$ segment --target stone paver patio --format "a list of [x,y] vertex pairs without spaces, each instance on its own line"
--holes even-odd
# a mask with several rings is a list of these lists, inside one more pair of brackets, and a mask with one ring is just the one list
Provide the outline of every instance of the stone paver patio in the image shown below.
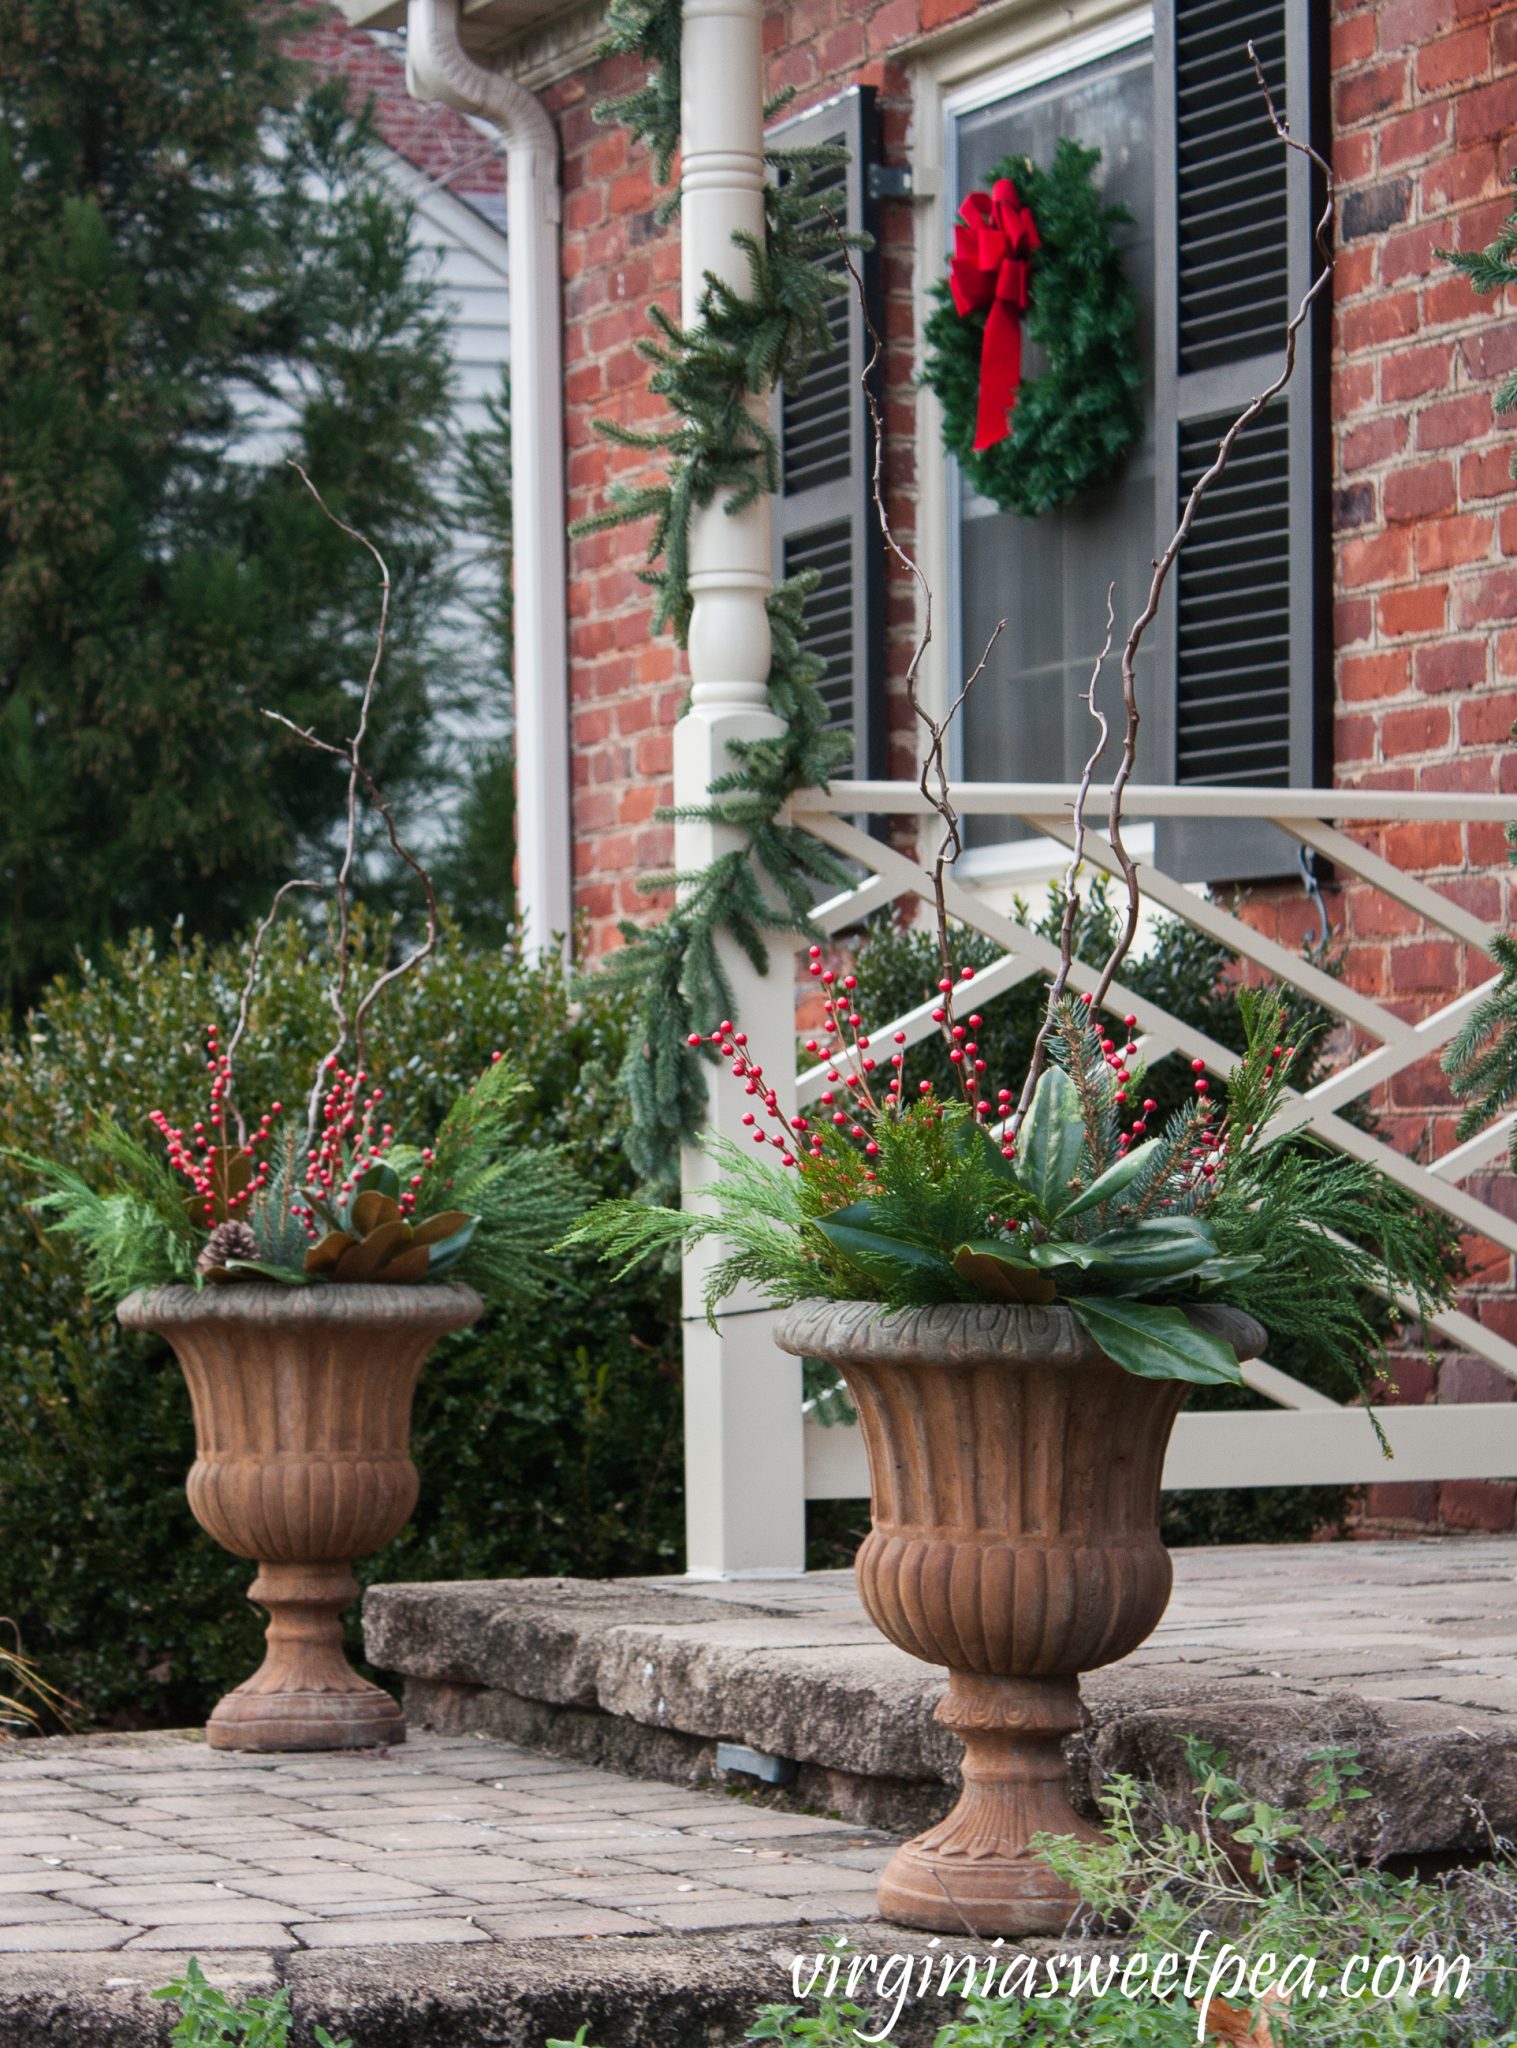
[[764,1809],[718,1792],[691,1793],[530,1754],[483,1738],[423,1735],[390,1752],[254,1758],[210,1751],[194,1737],[171,1735],[61,1740],[0,1751],[0,1953],[296,1949],[475,1943],[835,1922],[869,1912],[883,1837],[838,1821]]
[[[929,1715],[941,1680],[873,1635],[843,1574],[774,1582],[553,1582],[376,1589],[367,1614],[371,1655],[405,1674],[412,1740],[391,1752],[257,1758],[209,1751],[195,1734],[84,1736],[0,1746],[0,2048],[143,2048],[166,2041],[170,2015],[148,1995],[198,1953],[217,1981],[249,1990],[289,1984],[298,2014],[370,2048],[535,2048],[588,2022],[605,2048],[671,2048],[739,2041],[756,2004],[786,1996],[791,1956],[835,1932],[876,1953],[922,1943],[873,1919],[874,1880],[894,1833],[951,1801],[955,1746]],[[1228,1748],[1257,1789],[1290,1803],[1314,1748],[1341,1739],[1359,1749],[1374,1797],[1355,1811],[1371,1850],[1467,1854],[1485,1823],[1517,1824],[1517,1542],[1486,1540],[1181,1552],[1174,1605],[1145,1649],[1089,1681],[1090,1726],[1070,1754],[1077,1795],[1096,1767],[1183,1779],[1185,1739],[1196,1731]],[[759,1804],[695,1782],[714,1767],[716,1736],[803,1760],[790,1805]]]

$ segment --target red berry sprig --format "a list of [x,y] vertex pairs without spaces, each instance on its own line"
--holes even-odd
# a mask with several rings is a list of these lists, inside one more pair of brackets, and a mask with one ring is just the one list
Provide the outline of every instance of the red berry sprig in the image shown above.
[[[266,1186],[270,1170],[267,1158],[258,1158],[258,1151],[271,1141],[273,1120],[282,1113],[282,1103],[272,1103],[245,1144],[227,1144],[231,1058],[220,1046],[218,1026],[210,1025],[206,1030],[207,1072],[211,1076],[207,1117],[194,1122],[189,1133],[170,1123],[162,1109],[149,1111],[149,1120],[164,1141],[168,1165],[188,1181],[208,1223],[232,1218],[249,1207]],[[232,1186],[238,1160],[246,1160],[250,1176],[241,1186]]]

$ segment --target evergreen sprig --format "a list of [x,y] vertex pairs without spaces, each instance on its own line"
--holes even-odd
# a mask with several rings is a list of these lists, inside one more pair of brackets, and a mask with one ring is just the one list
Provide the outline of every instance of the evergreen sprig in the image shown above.
[[1036,222],[1042,246],[1034,254],[1025,335],[1046,357],[1047,370],[1021,382],[1008,436],[984,451],[974,450],[985,314],[958,315],[946,280],[933,285],[935,305],[924,326],[928,353],[922,375],[942,403],[945,439],[976,491],[1021,516],[1036,517],[1111,476],[1142,436],[1143,408],[1137,301],[1127,281],[1112,230],[1130,218],[1122,207],[1105,204],[1093,180],[1101,152],[1062,136],[1046,169],[1019,155],[998,163],[991,177],[1011,179]]
[[[844,866],[812,836],[782,821],[784,806],[799,789],[825,786],[847,760],[852,742],[834,729],[817,687],[824,665],[804,649],[804,604],[817,579],[808,573],[784,581],[766,600],[771,632],[770,704],[786,728],[775,738],[733,745],[737,766],[713,785],[708,805],[658,816],[723,825],[742,833],[744,842],[696,873],[645,877],[644,889],[678,887],[678,907],[657,927],[621,924],[626,944],[606,969],[636,992],[636,1019],[622,1076],[632,1113],[627,1156],[652,1194],[667,1197],[678,1187],[678,1144],[697,1130],[706,1095],[703,1074],[684,1049],[695,1019],[705,1030],[732,1005],[717,938],[728,933],[760,973],[768,969],[768,936],[811,936],[812,883],[841,888],[850,879]],[[762,410],[753,406],[783,380],[799,380],[814,354],[832,346],[829,306],[850,284],[835,266],[840,234],[855,247],[863,240],[838,229],[816,196],[816,179],[848,159],[835,144],[770,151],[763,239],[737,235],[749,271],[744,292],[708,272],[695,323],[687,328],[656,307],[650,314],[657,332],[638,345],[651,366],[650,389],[665,400],[672,416],[668,426],[641,430],[603,419],[596,428],[611,443],[663,457],[663,474],[638,485],[612,485],[605,510],[577,525],[582,534],[652,519],[644,578],[655,591],[654,626],[685,646],[692,614],[688,537],[694,513],[719,502],[732,515],[779,488],[779,446]],[[639,53],[651,66],[645,86],[596,112],[625,123],[653,152],[660,178],[667,178],[679,143],[679,0],[614,0],[606,53]]]

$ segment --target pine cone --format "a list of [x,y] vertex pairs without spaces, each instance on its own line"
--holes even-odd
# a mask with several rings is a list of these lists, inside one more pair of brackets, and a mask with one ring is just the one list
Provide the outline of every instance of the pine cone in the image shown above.
[[251,1229],[244,1223],[234,1220],[221,1223],[211,1232],[197,1260],[197,1270],[203,1277],[222,1271],[231,1260],[257,1260],[260,1256],[260,1246]]

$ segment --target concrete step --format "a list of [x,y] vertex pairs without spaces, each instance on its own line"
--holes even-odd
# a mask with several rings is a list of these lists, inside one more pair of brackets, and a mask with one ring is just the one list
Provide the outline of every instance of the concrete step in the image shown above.
[[[606,1582],[544,1580],[376,1586],[365,1597],[365,1639],[371,1662],[402,1679],[412,1724],[446,1733],[476,1732],[630,1773],[693,1785],[722,1778],[731,1744],[756,1752],[746,1767],[782,1780],[792,1803],[899,1832],[936,1820],[955,1796],[958,1744],[931,1716],[944,1678],[883,1641],[860,1609],[850,1573],[712,1583],[668,1578]],[[1354,1809],[1342,1846],[1364,1855],[1418,1857],[1479,1852],[1488,1827],[1517,1831],[1517,1540],[1432,1540],[1180,1551],[1172,1606],[1153,1638],[1134,1656],[1086,1679],[1087,1727],[1068,1747],[1073,1795],[1088,1812],[1100,1774],[1124,1770],[1185,1796],[1187,1740],[1195,1735],[1226,1751],[1256,1794],[1297,1809],[1309,1798],[1314,1754],[1330,1744],[1356,1748],[1372,1797]]]

